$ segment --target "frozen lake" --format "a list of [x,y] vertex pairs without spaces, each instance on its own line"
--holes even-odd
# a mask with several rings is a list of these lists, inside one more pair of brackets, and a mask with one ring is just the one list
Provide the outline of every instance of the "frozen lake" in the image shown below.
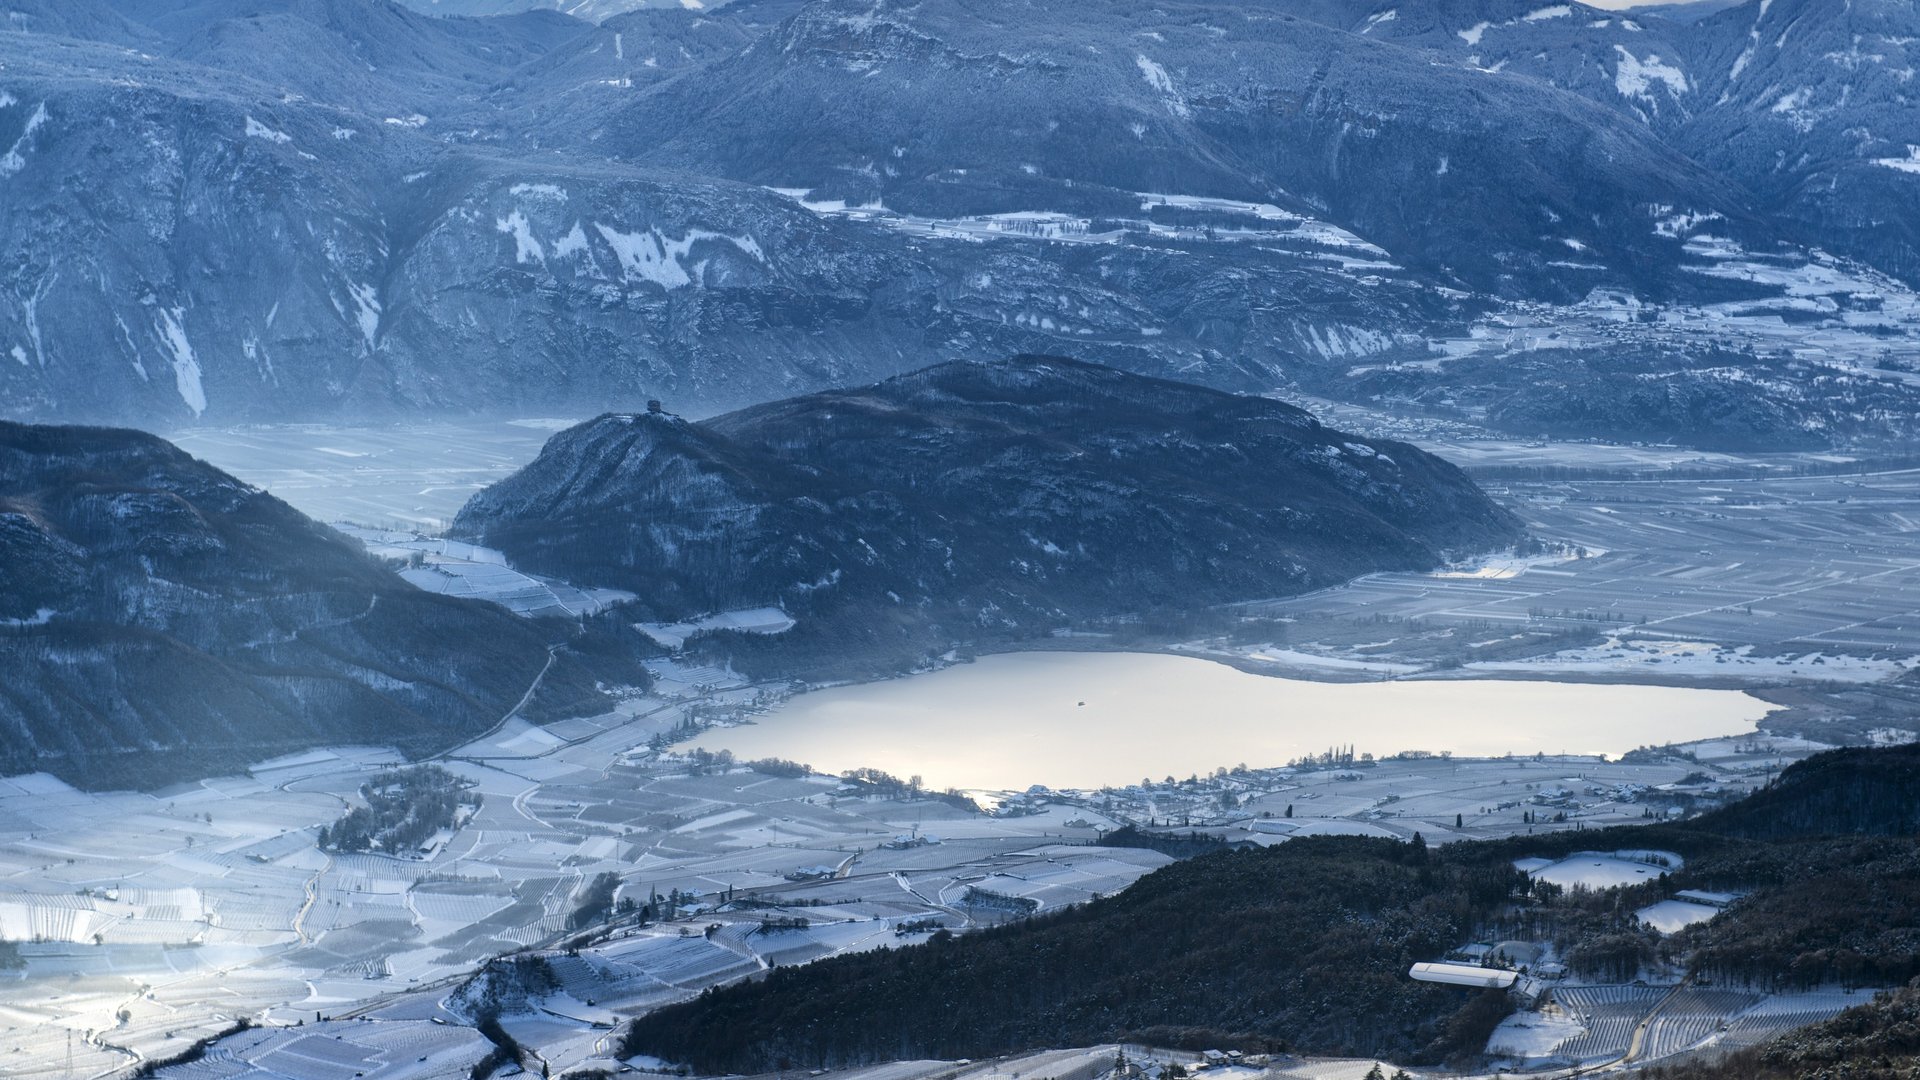
[[1379,756],[1415,749],[1477,757],[1540,752],[1616,755],[1639,746],[1749,733],[1772,706],[1741,692],[1652,686],[1489,680],[1322,683],[1253,675],[1207,660],[1158,654],[1036,652],[999,655],[929,674],[803,694],[753,725],[711,731],[691,744],[752,760],[772,756],[799,760],[829,773],[870,766],[904,777],[918,774],[933,788],[1017,790],[1036,783],[1058,788],[1092,788],[1211,771],[1222,765],[1276,766],[1340,743]]

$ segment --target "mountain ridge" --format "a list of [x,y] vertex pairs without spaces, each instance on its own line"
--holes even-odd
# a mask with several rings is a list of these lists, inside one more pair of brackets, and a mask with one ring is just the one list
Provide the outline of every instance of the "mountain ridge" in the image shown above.
[[327,743],[391,745],[413,756],[441,750],[494,726],[526,697],[529,717],[553,719],[610,708],[603,685],[645,685],[638,653],[598,647],[617,623],[574,626],[523,620],[494,605],[416,590],[345,537],[152,435],[118,429],[38,427],[0,421],[0,675],[0,772],[48,771],[79,787],[156,786]]
[[556,435],[526,469],[475,495],[456,517],[451,534],[498,548],[524,568],[639,593],[635,609],[667,622],[734,608],[780,605],[802,623],[788,638],[843,636],[903,655],[982,635],[1017,637],[1166,607],[1221,603],[1305,591],[1377,569],[1431,568],[1449,551],[1493,546],[1516,538],[1519,526],[1452,467],[1408,445],[1344,435],[1283,403],[1147,378],[1059,357],[1023,356],[1004,361],[945,363],[858,389],[821,392],[692,423],[668,414],[608,415]]
[[[0,398],[9,417],[170,424],[638,406],[655,396],[703,413],[902,373],[912,360],[1052,352],[1240,391],[1290,390],[1373,407],[1366,375],[1415,363],[1448,391],[1473,391],[1447,368],[1463,344],[1493,362],[1525,357],[1498,344],[1514,322],[1573,337],[1587,363],[1605,366],[1617,338],[1678,358],[1705,336],[1729,339],[1730,378],[1705,380],[1676,367],[1672,438],[1694,442],[1684,398],[1728,398],[1800,363],[1779,324],[1841,332],[1812,379],[1802,441],[1834,446],[1905,433],[1816,423],[1854,393],[1825,373],[1873,379],[1920,331],[1912,199],[1920,132],[1904,82],[1917,16],[1899,3],[1745,5],[1693,22],[1522,0],[1454,0],[1403,11],[1386,0],[1317,0],[1274,13],[1203,0],[1080,11],[993,0],[744,0],[708,10],[634,9],[596,24],[551,10],[485,19],[426,15],[380,0],[89,0],[65,8],[21,0],[20,32],[0,34],[0,243]],[[1507,434],[1643,439],[1648,430],[1601,407],[1564,422],[1531,407],[1462,410],[1459,421]],[[1759,415],[1765,404],[1737,401],[1709,412]]]

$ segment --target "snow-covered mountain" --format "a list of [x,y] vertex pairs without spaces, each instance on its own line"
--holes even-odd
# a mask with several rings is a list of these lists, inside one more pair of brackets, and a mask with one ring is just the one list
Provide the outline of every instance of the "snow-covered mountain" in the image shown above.
[[[1508,308],[1569,313],[1603,295],[1622,313],[1671,307],[1690,333],[1709,324],[1687,312],[1763,300],[1848,323],[1865,352],[1916,333],[1905,312],[1915,281],[1916,118],[1904,94],[1911,5],[1760,0],[1693,23],[1527,0],[1294,0],[1277,8],[1208,0],[1036,6],[1016,0],[765,0],[627,11],[596,22],[545,9],[487,18],[421,13],[385,0],[12,0],[0,61],[0,399],[8,416],[167,424],[441,410],[636,408],[651,396],[695,412],[883,377],[947,358],[1067,351],[1125,369],[1247,390],[1291,386],[1350,397],[1357,369],[1431,357],[1434,338],[1490,340],[1474,327]],[[1738,267],[1816,265],[1833,267],[1779,282]],[[1776,346],[1760,332],[1739,347],[1761,353]]]
[[1372,1],[1348,9],[1361,33],[1436,50],[1465,63],[1524,75],[1626,112],[1656,131],[1669,146],[1751,192],[1753,208],[1799,242],[1855,255],[1910,279],[1920,270],[1920,215],[1914,215],[1920,122],[1912,81],[1920,56],[1920,11],[1903,0],[1866,0],[1841,4],[1810,0],[1754,0],[1684,23],[1641,12],[1617,13],[1574,4],[1449,0],[1404,10]]

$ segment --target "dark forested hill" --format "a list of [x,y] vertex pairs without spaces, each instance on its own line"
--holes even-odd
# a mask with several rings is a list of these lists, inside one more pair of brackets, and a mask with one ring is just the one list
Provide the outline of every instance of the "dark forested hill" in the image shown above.
[[912,1057],[975,1057],[1039,1046],[1075,1046],[1132,1039],[1187,1045],[1281,1049],[1430,1061],[1477,1052],[1508,1007],[1498,992],[1489,1003],[1474,993],[1407,980],[1407,966],[1446,951],[1506,897],[1519,876],[1510,867],[1470,865],[1404,843],[1358,838],[1312,838],[1262,850],[1202,856],[1152,873],[1116,897],[979,935],[785,969],[642,1017],[632,1027],[625,1049],[691,1063],[705,1073],[756,1072],[795,1066],[838,1066]]
[[618,628],[593,628],[579,650],[567,647],[579,628],[526,621],[490,604],[428,594],[406,583],[347,539],[152,435],[113,429],[26,426],[0,422],[0,773],[46,770],[82,787],[157,786],[321,743],[376,743],[417,753],[446,747],[496,724],[532,689],[526,712],[534,718],[575,714],[608,704],[597,684],[644,683],[638,661],[597,639]]
[[1766,839],[1790,836],[1848,835],[1911,836],[1920,833],[1920,743],[1878,750],[1851,748],[1825,752],[1796,763],[1784,770],[1776,781],[1742,801],[1701,818],[1699,826],[1729,835]]
[[1029,636],[1080,621],[1300,592],[1376,570],[1431,567],[1448,553],[1487,549],[1513,540],[1518,525],[1452,466],[1408,445],[1347,436],[1280,402],[1141,377],[1061,358],[1028,356],[1006,361],[946,364],[856,390],[809,395],[693,423],[666,414],[606,416],[556,435],[528,468],[476,495],[457,517],[453,533],[505,550],[520,566],[584,582],[633,589],[660,618],[676,619],[724,609],[779,604],[801,621],[801,637],[834,629],[841,639],[905,653],[981,637]]
[[[1473,1055],[1509,1006],[1503,998],[1411,982],[1406,967],[1470,940],[1550,941],[1578,977],[1620,982],[1672,960],[1704,982],[1769,990],[1903,985],[1920,971],[1920,844],[1910,834],[1883,837],[1881,815],[1844,806],[1826,794],[1850,789],[1894,793],[1917,772],[1911,751],[1865,750],[1823,755],[1727,813],[1677,825],[1559,832],[1426,849],[1386,840],[1310,838],[1259,851],[1206,854],[1149,875],[1120,895],[1022,923],[916,947],[827,960],[707,994],[635,1020],[625,1049],[685,1061],[707,1072],[754,1072],[789,1066],[837,1066],[914,1057],[956,1057],[1134,1039],[1187,1046],[1286,1046],[1303,1053],[1383,1056],[1417,1065]],[[1516,857],[1620,849],[1669,849],[1685,856],[1685,867],[1640,885],[1604,892],[1536,887],[1512,868]],[[1906,996],[1856,1029],[1886,1029],[1866,1041],[1841,1044],[1849,1019],[1768,1057],[1762,1076],[1817,1075],[1792,1069],[1883,1049],[1911,1055],[1916,1044],[1900,1025],[1913,1006]],[[1735,890],[1746,895],[1712,920],[1666,938],[1637,922],[1636,909],[1685,889]],[[1820,834],[1755,840],[1728,834],[1761,821],[1801,821],[1817,811],[1831,814]],[[1892,1077],[1906,1072],[1840,1072],[1819,1075]]]

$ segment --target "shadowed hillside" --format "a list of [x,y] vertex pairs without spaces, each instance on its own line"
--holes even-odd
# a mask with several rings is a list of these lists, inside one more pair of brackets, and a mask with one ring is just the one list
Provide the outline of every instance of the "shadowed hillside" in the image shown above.
[[413,755],[444,748],[493,726],[528,695],[524,715],[536,720],[599,711],[610,703],[598,686],[645,683],[635,650],[608,646],[619,625],[603,619],[590,628],[526,621],[490,604],[429,594],[410,586],[351,541],[150,434],[108,429],[0,425],[0,773],[47,770],[81,787],[157,786],[326,742],[394,745]]

